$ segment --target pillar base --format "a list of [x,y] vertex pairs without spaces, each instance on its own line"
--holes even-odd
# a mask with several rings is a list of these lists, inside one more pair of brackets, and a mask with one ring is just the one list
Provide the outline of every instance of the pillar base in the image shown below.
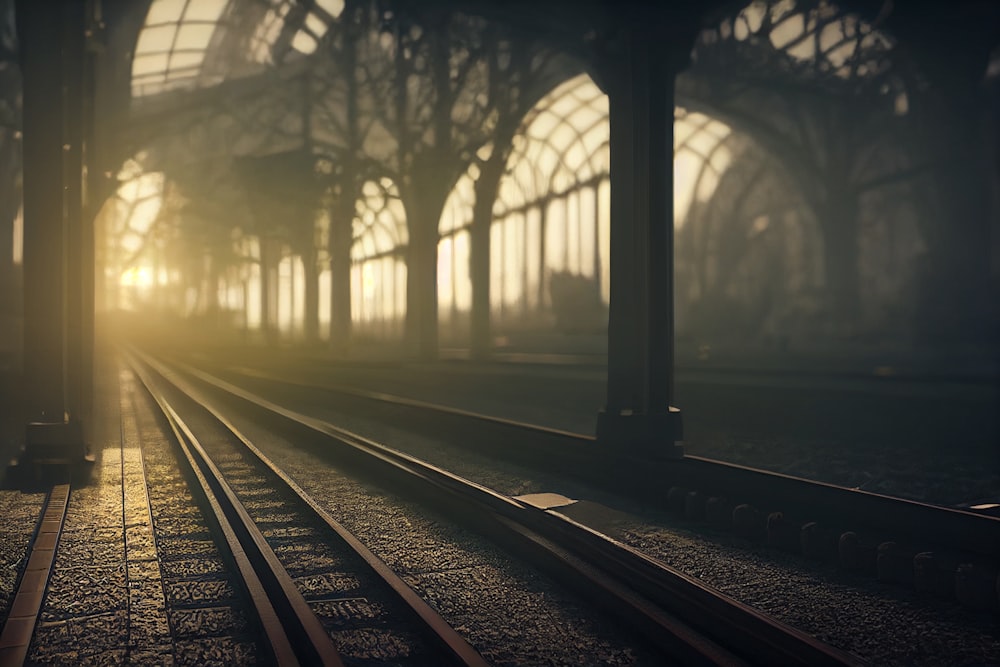
[[596,436],[599,444],[623,447],[628,451],[638,454],[644,454],[660,458],[681,458],[684,453],[682,441],[682,422],[680,410],[671,406],[667,413],[614,413],[601,410],[598,414]]
[[87,450],[83,434],[82,422],[76,418],[65,422],[32,422],[27,425],[24,455],[24,463],[39,464],[72,464],[86,461]]

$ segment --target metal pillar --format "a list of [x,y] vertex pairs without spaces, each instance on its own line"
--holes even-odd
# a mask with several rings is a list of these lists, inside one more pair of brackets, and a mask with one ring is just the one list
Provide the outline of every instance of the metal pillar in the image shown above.
[[607,404],[597,417],[597,440],[658,457],[683,455],[681,413],[670,405],[673,395],[673,124],[675,63],[651,21],[632,20],[623,31],[607,86],[610,104],[611,231],[611,293],[609,319]]
[[[68,302],[79,300],[79,295],[68,291],[68,283],[79,287],[79,275],[68,275],[68,270],[79,270],[79,233],[80,179],[79,160],[75,171],[77,184],[66,193],[68,168],[67,125],[76,123],[67,112],[67,99],[80,91],[81,83],[66,75],[70,58],[82,59],[83,12],[76,2],[41,3],[34,0],[18,0],[15,6],[23,85],[24,313],[24,359],[26,402],[30,421],[26,433],[27,456],[34,461],[73,461],[85,454],[81,422],[69,412],[72,406],[67,395],[68,332],[80,333],[79,309],[67,311]],[[71,233],[67,217],[67,206],[74,212],[76,227]],[[71,46],[63,43],[72,32]],[[80,380],[78,367],[73,381]]]
[[[477,191],[473,221],[470,231],[471,242],[469,266],[472,290],[472,305],[470,313],[470,344],[472,359],[488,359],[492,351],[491,312],[491,267],[490,238],[492,218],[492,208],[484,215],[479,209],[486,206],[481,200]],[[489,203],[491,208],[496,196],[495,189]]]
[[64,313],[65,229],[63,217],[63,112],[61,51],[58,47],[63,37],[59,20],[53,21],[52,6],[31,0],[19,0],[15,5],[23,81],[23,134],[24,278],[25,290],[24,319],[25,343],[24,348],[29,410],[34,417],[50,421],[62,421],[65,413],[64,376]]
[[63,8],[63,52],[64,84],[63,88],[64,116],[64,203],[66,234],[66,383],[67,413],[79,417],[84,413],[84,396],[90,394],[90,384],[84,373],[85,344],[84,325],[85,284],[84,275],[83,183],[84,99],[83,93],[85,53],[84,46],[85,2],[67,2]]

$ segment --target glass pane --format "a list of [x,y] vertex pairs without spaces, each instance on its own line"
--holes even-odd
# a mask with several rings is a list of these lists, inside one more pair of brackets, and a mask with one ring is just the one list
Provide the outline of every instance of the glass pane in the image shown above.
[[143,77],[148,81],[153,79],[148,75],[160,75],[166,71],[168,66],[168,53],[159,53],[159,54],[136,56],[133,61],[133,77]]
[[139,36],[135,53],[137,57],[144,54],[168,51],[171,49],[177,28],[177,25],[166,25],[143,29]]
[[293,329],[297,331],[303,331],[305,323],[305,269],[301,257],[297,256],[293,258]]
[[255,329],[261,327],[261,290],[260,267],[258,264],[253,264],[250,269],[250,274],[247,284],[247,303],[246,322],[248,327]]
[[202,21],[210,23],[216,22],[220,17],[227,4],[228,0],[191,0],[184,15],[184,21]]
[[327,338],[329,337],[329,327],[331,320],[331,295],[332,275],[330,269],[324,269],[319,276],[319,302],[318,315],[321,334]]
[[204,50],[208,46],[215,29],[215,24],[188,24],[180,26],[174,46],[174,50]]
[[546,216],[546,260],[545,265],[547,273],[564,271],[566,264],[565,207],[565,201],[560,198],[551,202],[548,208]]
[[395,296],[394,270],[393,261],[389,258],[382,258],[377,260],[379,270],[376,274],[378,283],[378,299],[377,310],[378,318],[384,321],[391,319],[394,312],[395,306],[394,296]]
[[567,270],[573,274],[581,274],[580,239],[580,220],[579,191],[574,191],[567,197],[566,230],[566,248]]
[[318,45],[316,39],[307,32],[301,29],[295,36],[292,41],[292,47],[299,52],[307,55],[313,53],[316,49]]
[[290,330],[292,323],[292,298],[291,300],[292,276],[290,258],[283,258],[279,264],[278,269],[278,289],[277,310],[279,331],[285,333]]
[[176,77],[175,73],[181,70],[189,71],[193,70],[192,74],[196,75],[200,67],[204,60],[204,52],[183,52],[181,53],[174,53],[171,57],[169,66],[172,74]]
[[587,277],[593,277],[596,261],[596,214],[595,205],[596,193],[593,188],[587,188],[579,192],[579,236],[580,272]]
[[467,312],[471,310],[472,300],[472,289],[469,271],[470,265],[470,235],[468,231],[461,231],[454,236],[454,272],[455,304],[458,312]]
[[505,305],[510,307],[511,311],[520,312],[520,299],[522,291],[523,256],[519,250],[523,247],[518,238],[518,230],[522,224],[522,215],[516,214],[508,218],[504,224],[504,277],[503,284]]
[[343,10],[344,6],[344,0],[317,0],[316,4],[330,15],[335,18],[339,16]]
[[769,37],[771,42],[775,48],[780,49],[802,36],[805,28],[804,17],[803,13],[798,13],[787,18],[770,30]]
[[529,131],[532,137],[544,138],[550,135],[559,123],[560,119],[551,113],[547,112],[543,112],[537,116],[531,125]]
[[363,270],[361,265],[354,265],[351,270],[351,313],[352,321],[357,322],[361,320],[363,309],[364,292],[362,276]]
[[674,215],[675,225],[683,225],[691,205],[698,176],[704,159],[687,149],[682,149],[675,154],[674,167]]
[[575,129],[570,125],[566,123],[560,123],[552,132],[544,136],[549,144],[554,147],[557,152],[562,152],[566,150],[568,146],[576,140],[577,136]]
[[704,202],[708,200],[714,192],[719,180],[717,174],[713,168],[703,168],[700,172],[700,178],[697,184],[696,193],[696,199],[700,202]]
[[491,312],[497,313],[502,312],[502,304],[503,300],[502,289],[504,272],[503,253],[503,220],[494,222],[491,227],[490,234],[490,249],[491,261],[490,290]]
[[326,22],[314,13],[310,12],[307,16],[305,22],[305,26],[315,37],[320,38],[324,35],[328,28]]
[[393,260],[395,271],[396,315],[398,324],[396,328],[396,334],[402,333],[402,324],[406,314],[406,292],[407,268],[405,262]]
[[156,25],[161,23],[176,22],[180,19],[182,12],[187,4],[187,0],[155,0],[149,7],[146,19],[146,25]]
[[589,166],[589,160],[590,154],[579,141],[575,141],[565,152],[563,160],[567,168],[575,173],[576,179],[580,181],[586,180],[592,176],[592,172]]

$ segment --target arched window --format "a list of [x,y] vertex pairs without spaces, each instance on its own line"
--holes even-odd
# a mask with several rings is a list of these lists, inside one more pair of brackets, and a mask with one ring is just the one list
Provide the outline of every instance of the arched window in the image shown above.
[[[514,147],[494,208],[494,220],[491,232],[491,302],[494,325],[499,331],[522,326],[552,326],[599,331],[604,325],[610,294],[610,232],[609,127],[607,98],[587,75],[581,75],[552,90],[526,117],[522,131],[514,138]],[[732,132],[728,125],[706,115],[677,108],[675,121],[674,226],[683,227],[692,211],[692,205],[712,197],[724,171],[728,168],[734,156],[727,144]],[[471,220],[471,207],[455,188],[448,228],[462,228],[450,220]]]
[[406,308],[406,264],[404,255],[408,241],[405,214],[396,185],[388,178],[366,182],[356,206],[356,216],[353,222],[353,234],[351,282],[352,298],[352,318],[356,334],[384,339],[402,337]]
[[[601,285],[607,285],[607,252],[610,224],[608,213],[609,134],[607,98],[587,75],[582,75],[564,83],[542,99],[528,115],[519,134],[515,138],[506,173],[500,184],[491,231],[491,306],[493,320],[498,331],[539,321],[539,316],[551,315],[553,306],[552,277],[592,290],[595,304],[600,302]],[[556,289],[556,302],[562,294]]]
[[684,226],[693,203],[707,201],[714,193],[720,178],[732,160],[732,152],[725,142],[732,132],[728,126],[701,113],[690,113],[679,107],[675,112],[674,135],[675,154],[674,159],[674,221],[676,227]]
[[154,286],[167,281],[167,276],[160,275],[155,246],[148,240],[163,206],[165,179],[161,172],[145,173],[136,161],[128,160],[118,175],[121,182],[115,194],[106,204],[101,212],[107,243],[103,250],[107,306],[114,308],[135,308],[139,302],[147,300]]

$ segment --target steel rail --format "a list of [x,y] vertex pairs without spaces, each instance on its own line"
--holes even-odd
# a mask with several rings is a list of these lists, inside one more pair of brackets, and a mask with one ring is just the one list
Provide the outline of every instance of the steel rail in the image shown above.
[[29,558],[17,586],[11,608],[0,635],[0,667],[18,667],[25,664],[34,630],[40,614],[45,590],[54,567],[56,553],[62,532],[69,500],[70,483],[54,485],[48,492],[40,522],[33,538]]
[[[600,598],[602,602],[626,614],[635,622],[641,624],[644,632],[652,637],[654,642],[672,654],[681,657],[685,664],[706,664],[739,667],[747,664],[702,636],[683,623],[667,615],[623,586],[601,578],[593,567],[515,523],[494,516],[485,520],[491,524],[501,521],[516,549],[531,550],[537,558],[546,558],[556,567],[578,573],[577,581],[601,582]],[[217,415],[218,411],[202,393],[173,373],[166,379],[200,403],[204,408]],[[409,469],[397,465],[391,457],[375,455],[380,462],[406,474],[413,474]],[[503,502],[502,496],[497,496],[498,502]],[[481,528],[484,519],[479,517]],[[470,499],[462,498],[463,504]],[[245,438],[236,431],[239,438]],[[170,371],[164,368],[161,373]],[[232,423],[223,417],[227,424]]]
[[258,616],[267,645],[277,665],[324,665],[332,667],[342,667],[343,663],[336,647],[253,521],[220,472],[186,424],[155,385],[148,373],[131,357],[130,365],[159,407],[167,420],[191,472],[196,478],[203,497],[211,509],[211,519],[222,533]]
[[170,371],[160,365],[154,360],[140,353],[144,362],[152,368],[163,378],[194,399],[226,429],[263,465],[276,475],[287,488],[297,497],[354,552],[361,558],[376,576],[382,580],[419,621],[451,663],[471,667],[489,667],[489,663],[448,623],[396,573],[332,516],[314,499],[257,447],[251,441],[244,433],[213,405],[201,397],[196,390],[177,378],[170,376]]
[[476,432],[480,438],[494,438],[514,449],[521,443],[531,443],[520,450],[533,459],[561,460],[569,472],[591,483],[645,499],[664,497],[670,485],[697,489],[705,493],[777,508],[792,507],[811,519],[846,526],[853,530],[889,530],[895,538],[925,544],[930,543],[991,558],[1000,558],[1000,517],[974,511],[925,503],[692,455],[675,460],[647,460],[640,466],[623,452],[613,452],[599,446],[593,437],[385,393],[329,384],[316,385],[252,369],[235,373],[301,388],[318,389],[345,397],[392,406],[398,419],[409,416],[423,432],[441,437],[454,432]]
[[[856,656],[835,648],[727,596],[709,586],[604,535],[591,530],[554,511],[538,509],[367,438],[277,404],[186,364],[175,364],[187,374],[266,411],[328,437],[409,478],[446,493],[466,511],[475,506],[494,514],[493,523],[502,525],[519,536],[520,542],[562,568],[572,568],[576,579],[587,581],[604,601],[611,601],[654,641],[687,662],[702,664],[745,664],[746,659],[755,664],[810,665],[862,665]],[[173,372],[169,381],[183,383]]]

